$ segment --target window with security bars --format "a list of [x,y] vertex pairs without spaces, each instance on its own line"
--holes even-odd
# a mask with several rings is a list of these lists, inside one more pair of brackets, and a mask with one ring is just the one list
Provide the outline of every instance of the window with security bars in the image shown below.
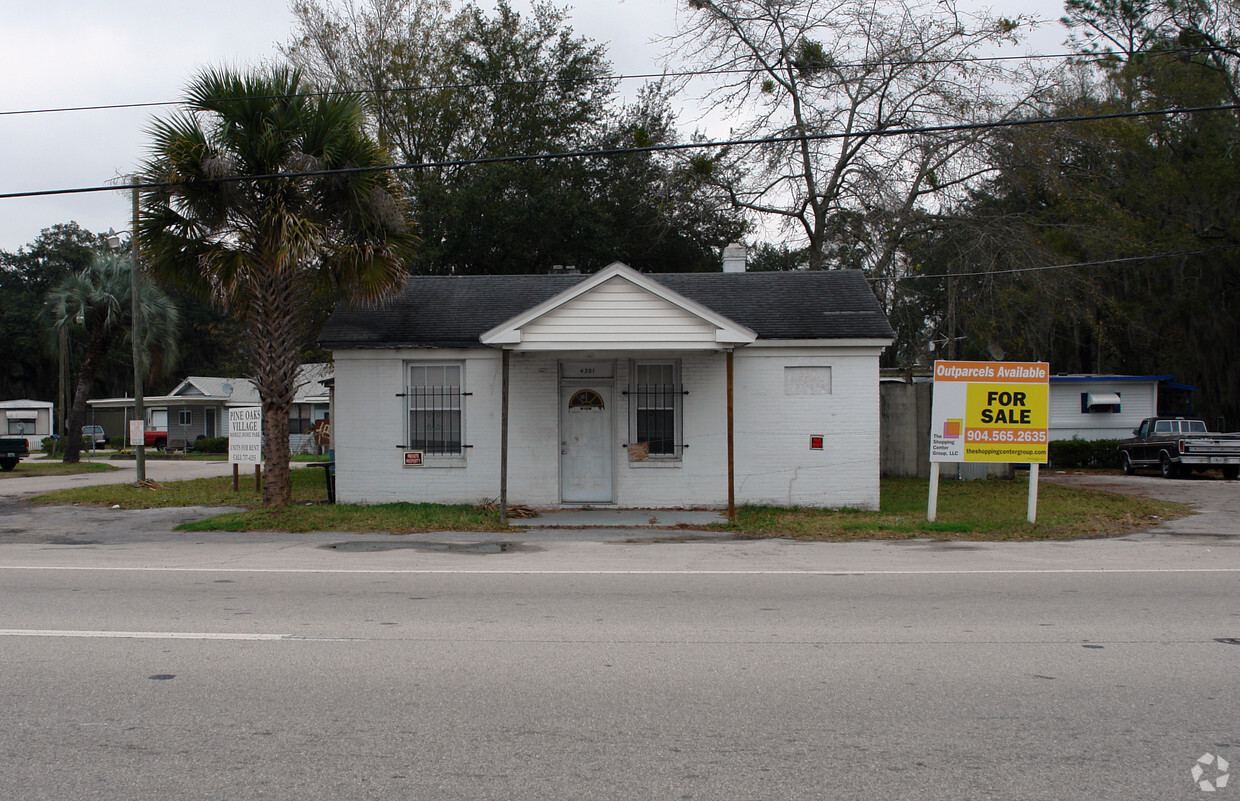
[[422,451],[427,455],[461,455],[463,451],[463,431],[462,427],[464,397],[461,384],[461,365],[409,365],[409,382],[406,392],[408,402],[409,426],[408,447],[412,450]]
[[680,422],[682,391],[679,382],[678,363],[670,362],[640,362],[634,364],[629,394],[630,416],[630,441],[646,445],[650,457],[678,457],[681,451]]

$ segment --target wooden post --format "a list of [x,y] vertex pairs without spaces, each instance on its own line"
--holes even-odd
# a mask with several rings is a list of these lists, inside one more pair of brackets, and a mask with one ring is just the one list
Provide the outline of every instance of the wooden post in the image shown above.
[[509,397],[510,375],[510,353],[509,349],[502,349],[501,435],[500,494],[500,524],[506,526],[508,522],[507,507],[507,485],[509,434]]
[[1040,465],[1035,462],[1030,462],[1029,488],[1027,510],[1027,519],[1030,524],[1036,523],[1039,471]]
[[232,488],[234,492],[239,492],[239,463],[235,462],[232,465]]
[[262,493],[262,464],[255,464],[255,490],[260,496]]
[[735,501],[734,444],[734,354],[732,349],[726,349],[726,422],[728,493],[728,521],[734,521],[736,516]]

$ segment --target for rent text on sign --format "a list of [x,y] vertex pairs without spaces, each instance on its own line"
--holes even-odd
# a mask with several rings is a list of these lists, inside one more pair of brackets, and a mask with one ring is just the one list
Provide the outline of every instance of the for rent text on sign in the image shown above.
[[1045,463],[1047,459],[1049,365],[1045,363],[936,361],[935,366],[931,439],[931,462],[962,462]]

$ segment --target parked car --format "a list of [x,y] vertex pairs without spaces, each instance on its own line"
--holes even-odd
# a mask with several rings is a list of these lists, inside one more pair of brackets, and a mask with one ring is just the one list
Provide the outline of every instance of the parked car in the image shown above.
[[21,459],[29,456],[28,443],[24,437],[0,438],[0,470],[7,471],[13,470]]
[[103,427],[96,425],[88,425],[82,427],[82,441],[84,446],[91,447],[97,447],[106,444],[106,435]]
[[1146,418],[1133,432],[1134,436],[1118,444],[1124,474],[1131,475],[1140,467],[1157,467],[1165,478],[1170,478],[1190,471],[1219,468],[1226,479],[1240,478],[1240,435],[1210,433],[1204,421],[1197,418],[1171,417]]
[[166,449],[168,445],[168,432],[165,430],[146,430],[144,433],[144,443],[145,447],[153,447],[161,451]]

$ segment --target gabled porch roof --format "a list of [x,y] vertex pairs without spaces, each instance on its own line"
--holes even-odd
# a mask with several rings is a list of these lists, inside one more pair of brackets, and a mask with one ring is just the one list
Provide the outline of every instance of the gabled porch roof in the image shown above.
[[596,274],[482,334],[479,339],[482,344],[518,350],[622,350],[713,349],[751,344],[757,337],[755,332],[658,283],[617,261]]

